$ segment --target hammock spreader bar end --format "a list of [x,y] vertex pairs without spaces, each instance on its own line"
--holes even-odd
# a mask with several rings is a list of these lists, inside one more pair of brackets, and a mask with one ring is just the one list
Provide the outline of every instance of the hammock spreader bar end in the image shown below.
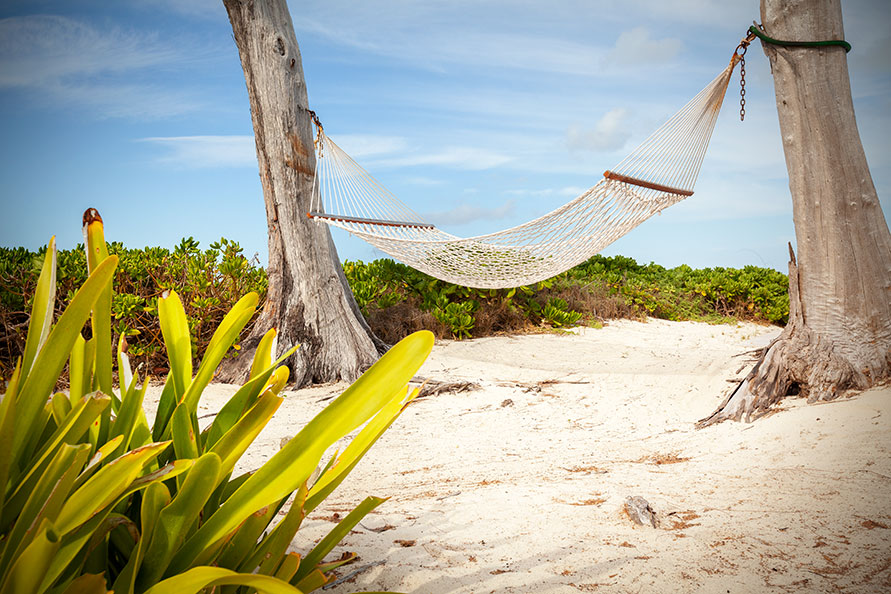
[[376,225],[393,227],[416,228],[425,228],[432,229],[436,227],[430,223],[400,221],[381,219],[374,219],[328,214],[314,211],[306,213],[308,218],[337,222]]
[[603,173],[605,178],[645,188],[668,193],[685,196],[687,197],[693,195],[693,191],[680,189],[660,184],[655,183],[624,175],[607,170]]

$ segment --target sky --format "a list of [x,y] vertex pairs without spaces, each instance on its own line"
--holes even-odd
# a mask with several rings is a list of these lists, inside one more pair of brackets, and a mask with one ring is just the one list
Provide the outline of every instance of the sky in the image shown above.
[[[503,0],[291,0],[290,9],[302,57],[310,105],[320,116],[327,134],[400,199],[431,222],[456,235],[469,236],[515,226],[558,207],[591,186],[723,69],[751,22],[759,18],[759,0]],[[248,255],[267,261],[266,220],[243,73],[222,0],[1,0],[0,11],[0,245],[36,249],[56,234],[60,249],[81,243],[81,213],[96,207],[105,221],[107,239],[132,247],[176,245],[182,237],[195,237],[204,247],[222,237],[238,241]],[[693,196],[638,227],[604,251],[670,267],[684,264],[698,267],[758,265],[787,270],[787,242],[794,242],[791,202],[769,66],[758,42],[747,53],[746,120],[739,122],[739,77],[732,81]],[[891,30],[891,4],[885,0],[844,0],[845,37],[853,46],[848,62],[859,130],[886,218],[891,214]],[[339,230],[334,235],[341,259],[370,260],[385,255]]]

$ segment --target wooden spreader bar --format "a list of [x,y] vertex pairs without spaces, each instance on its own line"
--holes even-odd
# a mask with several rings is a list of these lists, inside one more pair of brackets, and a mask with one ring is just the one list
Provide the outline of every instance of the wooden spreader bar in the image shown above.
[[427,223],[409,222],[391,220],[377,219],[371,219],[341,215],[337,215],[317,212],[308,212],[307,215],[310,218],[324,219],[339,222],[365,224],[395,227],[416,228],[427,228],[432,229],[436,226]]
[[650,182],[612,172],[608,170],[604,174],[605,178],[618,181],[645,188],[668,193],[685,196],[689,196],[693,195],[693,191],[679,189],[664,185]]

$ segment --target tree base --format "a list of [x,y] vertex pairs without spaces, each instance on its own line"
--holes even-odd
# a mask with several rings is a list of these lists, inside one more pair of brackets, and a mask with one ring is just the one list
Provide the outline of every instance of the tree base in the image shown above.
[[845,358],[839,355],[832,342],[821,337],[809,328],[802,312],[798,270],[794,253],[790,245],[789,279],[790,315],[789,322],[782,333],[764,349],[759,360],[752,370],[711,415],[698,421],[695,427],[702,428],[727,420],[750,422],[769,413],[772,406],[789,394],[807,398],[809,403],[833,400],[843,395],[849,396],[888,379],[888,368],[884,369],[884,376],[860,372]]

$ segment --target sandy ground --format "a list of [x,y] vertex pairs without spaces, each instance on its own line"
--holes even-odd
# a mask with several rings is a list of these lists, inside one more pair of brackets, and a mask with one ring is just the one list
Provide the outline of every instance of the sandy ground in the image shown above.
[[[361,559],[341,571],[342,576],[360,569],[353,579],[326,591],[334,594],[376,590],[431,593],[733,592],[891,592],[891,388],[876,389],[849,400],[815,406],[788,398],[778,413],[751,424],[728,423],[697,431],[692,424],[715,409],[730,383],[747,371],[751,360],[741,354],[766,344],[779,330],[755,325],[721,326],[652,320],[646,323],[622,321],[565,335],[533,335],[439,342],[420,374],[439,381],[477,381],[479,390],[424,398],[413,403],[334,494],[307,519],[293,546],[304,553],[366,495],[391,496],[334,551],[356,551]],[[281,438],[295,434],[343,384],[292,392],[240,465],[254,468],[278,450]],[[628,496],[644,497],[656,513],[657,527],[635,525],[623,510]],[[234,390],[233,386],[212,385],[202,400],[202,414],[217,410]]]

